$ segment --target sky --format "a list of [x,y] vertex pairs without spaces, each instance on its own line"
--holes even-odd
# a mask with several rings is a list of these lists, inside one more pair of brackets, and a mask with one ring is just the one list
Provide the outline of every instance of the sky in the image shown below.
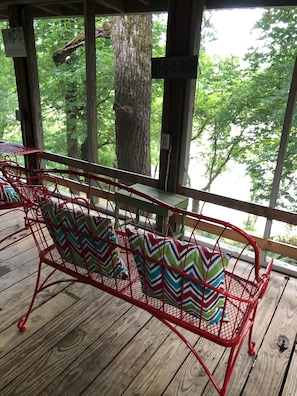
[[219,40],[207,44],[207,52],[211,55],[215,55],[228,56],[232,55],[241,57],[250,46],[254,44],[257,37],[257,32],[251,33],[252,28],[256,21],[260,19],[263,9],[257,8],[255,9],[241,9],[225,10],[211,11],[212,16],[211,20],[217,32],[217,36]]

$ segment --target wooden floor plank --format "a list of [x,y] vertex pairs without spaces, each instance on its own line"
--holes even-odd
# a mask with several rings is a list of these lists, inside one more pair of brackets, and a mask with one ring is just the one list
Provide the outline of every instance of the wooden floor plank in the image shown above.
[[[27,332],[19,332],[16,326],[18,320],[26,311],[33,292],[38,260],[33,238],[29,237],[0,252],[0,309],[0,371],[0,395],[21,395],[90,396],[144,395],[153,396],[193,395],[216,396],[215,391],[200,365],[183,342],[165,326],[146,312],[87,285],[76,283],[63,285],[46,290],[39,298],[29,319]],[[296,377],[297,363],[295,342],[297,323],[297,279],[287,279],[281,274],[273,273],[270,285],[259,308],[254,333],[258,354],[255,359],[248,355],[246,343],[243,347],[231,378],[227,396],[278,396],[284,384],[282,396],[296,396]],[[226,359],[225,349],[200,338],[196,345],[211,368],[221,378]],[[280,336],[287,337],[290,344],[282,353],[278,344]],[[0,221],[0,239],[5,231]],[[191,333],[190,338],[194,343],[199,338]],[[242,268],[248,268],[244,262]]]
[[24,221],[24,212],[19,210],[5,211],[7,210],[1,210],[0,206],[0,252],[2,252],[5,247],[25,236],[30,235],[30,231],[28,227],[28,229],[24,229],[25,224]]
[[[295,341],[297,325],[297,294],[296,279],[290,279],[286,286],[284,292],[260,349],[252,371],[249,376],[242,395],[259,396],[259,384],[261,387],[261,396],[277,395],[279,394],[286,371],[292,349],[295,345]],[[287,349],[283,350],[279,345],[281,341],[280,337],[286,337],[288,341]]]
[[14,230],[23,228],[24,224],[24,212],[21,210],[2,210],[0,204],[0,229],[1,239],[12,232]]
[[[1,314],[0,331],[2,331],[14,323],[20,320],[20,311],[21,313],[21,317],[25,315],[27,311],[32,298],[36,280],[36,275],[34,272],[33,274],[23,279],[19,282],[6,289],[0,293],[1,303]],[[33,309],[35,309],[46,302],[65,289],[69,283],[63,282],[50,287],[39,293],[35,301]],[[46,266],[43,270],[43,276],[47,275],[53,270]],[[59,272],[51,279],[63,279],[64,275]]]
[[284,396],[296,396],[297,390],[297,374],[296,376],[297,370],[297,332],[296,334],[295,345],[291,355],[292,357],[291,363],[289,368],[288,373],[285,384],[282,394]]
[[[36,359],[32,355],[33,364],[14,381],[13,387],[7,386],[3,392],[3,395],[8,395],[13,391],[21,390],[22,395],[29,395],[42,393],[60,395],[65,395],[69,386],[67,379],[67,372],[70,366],[80,360],[80,357],[83,352],[87,353],[91,348],[86,346],[92,346],[102,334],[107,333],[112,324],[119,331],[117,324],[110,312],[109,304],[110,300],[106,294],[101,293],[100,298],[100,308],[97,302],[89,302],[90,306],[93,305],[97,312],[89,311],[89,315],[78,325],[65,335],[50,349]],[[93,364],[82,365],[81,370],[75,369],[71,372],[70,378],[74,381],[74,394],[79,396],[81,383],[80,378],[80,371],[82,372],[83,378],[87,369],[89,373],[86,380],[91,381],[92,374],[96,375],[97,364],[95,360],[93,370],[89,370]],[[117,300],[113,305],[113,314],[119,316],[130,307],[122,301]],[[60,384],[60,388],[56,385],[55,378],[62,373],[63,380]],[[44,390],[47,386],[54,383],[53,390]],[[95,315],[100,316],[100,320],[94,320]],[[104,350],[106,350],[105,342],[103,342]],[[77,373],[73,378],[73,372]]]
[[[152,372],[147,362],[158,353],[160,347],[162,348],[164,342],[170,334],[170,330],[155,318],[151,318],[149,314],[149,321],[135,336],[128,346],[118,354],[91,384],[86,390],[84,394],[96,394],[96,389],[101,396],[132,394],[137,394],[130,388],[136,379],[136,384],[140,383],[140,379],[141,373],[147,373],[149,376]],[[168,360],[164,362],[168,369]],[[156,372],[157,367],[154,367],[154,372]]]
[[[35,246],[34,240],[30,234],[24,238],[20,240],[18,239],[20,238],[14,238],[9,242],[14,242],[12,245],[7,247],[7,243],[6,242],[0,245],[0,261],[1,265],[4,264],[8,261],[13,257],[17,256],[24,253],[25,252]],[[27,235],[27,232],[26,234],[23,235]]]
[[[124,396],[135,395],[150,395],[154,394],[162,395],[166,390],[182,364],[190,353],[189,349],[185,345],[178,336],[168,329],[167,331],[168,335],[160,347],[144,367],[139,374],[130,385],[123,394]],[[197,335],[194,334],[187,331],[182,330],[184,335],[186,335],[189,341],[193,343],[197,340]],[[169,394],[173,394],[171,390],[170,390]],[[153,371],[155,375],[151,375]]]
[[[29,318],[27,331],[20,331],[17,327],[17,322],[13,323],[12,325],[1,332],[0,343],[0,358],[15,348],[56,317],[64,312],[68,308],[88,293],[90,299],[99,291],[84,284],[76,283],[70,285],[62,292],[58,294],[44,304],[36,308],[31,314]],[[21,318],[24,313],[23,311],[19,310],[19,318]]]
[[[25,278],[33,274],[36,274],[37,267],[39,260],[36,258],[24,263],[24,260],[22,263],[23,256],[15,257],[13,261],[6,262],[4,266],[0,262],[0,272],[3,267],[7,270],[0,278],[0,294],[4,290],[16,284],[21,281]],[[31,257],[34,256],[34,251],[30,254],[32,252],[28,251],[24,255],[29,254]],[[28,260],[28,255],[27,258]]]
[[[43,378],[38,375],[40,366],[35,366],[36,360],[41,359],[51,353],[51,350],[65,337],[75,329],[83,322],[88,320],[92,322],[94,315],[100,314],[102,308],[111,297],[105,293],[99,293],[97,299],[91,301],[87,298],[83,298],[72,305],[61,315],[55,318],[14,349],[3,357],[0,362],[0,391],[1,395],[10,395],[18,389],[18,392],[23,394],[22,390],[27,380],[26,379],[30,374],[31,367],[35,367],[31,384],[31,390],[34,385],[38,387],[38,381],[42,383]],[[97,335],[93,334],[94,338]]]
[[[267,290],[265,294],[264,299],[260,301],[253,332],[253,339],[256,343],[256,352],[259,349],[264,338],[272,316],[278,305],[283,292],[288,280],[281,274],[273,273]],[[240,395],[243,388],[247,377],[253,366],[256,356],[250,356],[248,352],[248,344],[246,341],[242,347],[242,348],[231,377],[230,383],[229,383],[227,395]],[[229,355],[229,350],[226,350],[223,360],[214,373],[219,382],[222,383],[225,374],[225,370]],[[211,396],[213,393],[213,386],[210,382],[203,393],[203,396]]]
[[29,322],[29,329],[26,331],[20,331],[17,327],[17,322],[12,325],[1,332],[0,343],[0,358],[1,358],[22,343],[58,315],[75,303],[74,299],[68,296],[63,293],[61,293],[56,296],[32,312]]
[[[192,353],[190,353],[172,380],[165,392],[164,395],[168,396],[175,395],[185,395],[190,396],[195,394],[200,395],[202,394],[204,389],[208,383],[209,379],[204,370]],[[214,371],[221,359],[225,349],[218,345],[201,337],[195,347],[207,365],[210,371]],[[215,390],[213,386],[211,386],[213,396],[215,394]],[[183,344],[185,349],[187,347]]]
[[[150,319],[150,315],[145,311],[141,310],[126,303],[125,305],[129,308],[124,315],[118,318],[116,314],[110,319],[111,306],[106,307],[107,314],[106,321],[106,326],[101,325],[102,321],[97,321],[98,331],[95,333],[98,338],[92,341],[72,363],[63,374],[60,370],[60,375],[52,381],[49,387],[44,390],[46,394],[77,396],[84,393],[92,395],[93,394],[104,395],[104,386],[110,384],[112,388],[112,395],[118,394],[117,373],[113,368],[113,364],[109,372],[109,378],[105,381],[102,380],[101,375],[102,371],[122,353],[125,354],[125,346],[132,343],[133,347],[137,348],[137,344],[134,344],[135,336],[139,331]],[[121,377],[126,374],[131,362],[126,360]],[[96,382],[92,389],[88,388],[99,375],[100,377],[99,383]],[[112,302],[112,312],[115,303],[114,299]],[[72,376],[75,371],[75,378]]]

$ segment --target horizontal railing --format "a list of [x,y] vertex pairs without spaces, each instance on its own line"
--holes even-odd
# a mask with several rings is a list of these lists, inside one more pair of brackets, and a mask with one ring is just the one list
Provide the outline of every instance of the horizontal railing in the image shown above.
[[[183,186],[179,186],[177,193],[199,201],[213,204],[251,214],[269,219],[283,222],[287,224],[297,225],[297,214],[295,213],[267,207],[253,203],[246,202],[190,188]],[[41,158],[47,161],[47,167],[50,162],[54,166],[64,165],[68,167],[74,168],[101,175],[129,184],[140,183],[158,188],[158,180],[152,178],[147,176],[108,167],[48,152],[41,152]],[[297,247],[257,236],[253,236],[261,250],[265,252],[272,252],[297,261]],[[278,270],[287,274],[297,276],[297,267],[276,260],[275,270]],[[213,233],[214,231],[208,224],[202,222],[201,224],[203,231]],[[192,227],[192,219],[187,217],[186,222],[187,227]],[[236,236],[231,233],[228,237],[232,240],[237,241]],[[177,218],[176,221],[178,224],[182,220]],[[221,233],[218,228],[215,233]]]

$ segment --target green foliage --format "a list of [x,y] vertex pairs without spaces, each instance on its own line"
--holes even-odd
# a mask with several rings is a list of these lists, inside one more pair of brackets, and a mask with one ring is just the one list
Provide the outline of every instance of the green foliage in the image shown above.
[[207,181],[205,186],[201,186],[200,189],[209,190],[214,180],[227,169],[228,164],[231,160],[240,162],[247,149],[246,140],[250,140],[250,128],[247,122],[247,108],[246,103],[248,99],[247,79],[243,75],[238,58],[228,58],[222,59],[218,57],[212,58],[202,52],[200,55],[200,67],[198,79],[199,84],[197,89],[193,128],[192,140],[195,141],[197,157],[198,161],[201,162],[205,177]]
[[167,14],[155,14],[157,15],[153,15],[152,22],[153,20],[153,29],[152,33],[153,39],[153,51],[152,56],[155,57],[165,57],[166,40],[167,18]]
[[[250,200],[260,203],[267,204],[269,200],[286,106],[296,53],[296,26],[297,10],[294,8],[266,9],[261,19],[254,27],[262,32],[256,47],[250,49],[243,60],[231,58],[208,57],[203,44],[200,53],[200,63],[192,138],[195,143],[197,158],[206,179],[206,184],[201,189],[209,190],[214,180],[228,168],[230,161],[246,165],[246,171],[252,183]],[[295,117],[292,127],[286,160],[279,193],[278,206],[292,210],[296,210],[297,185],[296,181],[297,155],[296,131],[297,121]],[[211,18],[204,23],[202,43],[212,39]]]
[[287,257],[285,257],[279,254],[270,252],[267,252],[267,257],[271,258],[284,262],[284,263],[292,265],[297,266],[297,260],[292,259]]
[[[163,95],[163,79],[152,79],[152,92],[151,115],[151,153],[152,175],[158,177],[157,173],[159,164],[160,146],[160,137],[162,125],[162,117]],[[165,57],[166,39],[167,14],[159,14],[157,15],[153,15],[153,57]]]
[[[84,46],[80,47],[73,52],[67,62],[59,66],[55,65],[52,58],[54,52],[76,37],[76,35],[84,30],[84,22],[82,18],[61,20],[57,19],[49,20],[39,20],[35,22],[35,31],[41,93],[45,146],[47,150],[67,155],[67,131],[72,130],[71,138],[76,139],[80,150],[87,136],[86,113],[86,83],[85,50]],[[114,165],[115,150],[114,145],[115,141],[113,105],[113,58],[110,39],[100,38],[96,40],[97,76],[98,143],[99,162],[108,165]],[[109,23],[104,19],[97,18],[96,23],[97,27]]]
[[[256,48],[251,48],[245,59],[250,63],[249,71],[251,82],[251,89],[255,98],[251,112],[251,125],[255,125],[257,136],[256,143],[246,160],[248,172],[253,180],[252,195],[257,202],[267,202],[269,196],[274,173],[282,128],[294,63],[296,55],[296,41],[297,37],[296,28],[297,9],[293,8],[282,8],[278,9],[269,9],[264,12],[263,16],[255,27],[262,32],[259,41],[261,45]],[[296,145],[297,121],[295,116],[292,125],[286,159],[283,171],[277,206],[291,210],[296,210],[296,201],[297,185],[295,181],[296,177],[297,157]]]
[[[79,33],[85,29],[83,19],[68,19],[62,20],[54,19],[52,20],[39,20],[35,22],[35,32],[41,93],[45,148],[50,151],[67,155],[67,133],[73,121],[71,138],[76,139],[80,149],[87,136],[85,83],[86,79],[85,60],[85,50],[82,46],[72,53],[68,62],[56,67],[52,59],[53,53],[73,39]],[[114,58],[110,39],[98,38],[96,42],[96,67],[97,99],[98,151],[99,163],[108,166],[116,166],[114,112],[113,108],[114,98]],[[151,127],[151,146],[153,166],[157,167],[159,160],[159,146],[161,125],[163,86],[163,81],[153,80],[153,89]],[[165,50],[166,28],[166,15],[154,16],[153,35],[154,39],[154,56],[164,56]],[[107,30],[111,26],[109,20],[105,18],[96,18],[96,26],[103,26]]]
[[[196,146],[197,160],[206,179],[201,189],[210,190],[213,181],[229,167],[230,162],[245,164],[247,174],[252,181],[251,200],[261,203],[268,203],[277,156],[288,94],[296,52],[296,28],[297,10],[293,8],[265,9],[261,20],[254,26],[261,33],[257,47],[250,48],[243,61],[234,57],[221,58],[208,56],[205,51],[206,43],[215,39],[215,33],[211,21],[211,13],[205,13],[199,63],[199,73],[193,124],[193,142]],[[67,63],[57,67],[52,59],[53,54],[84,29],[83,19],[63,19],[39,20],[34,23],[40,83],[45,145],[45,149],[62,154],[67,154],[67,133],[73,121],[72,138],[77,139],[79,149],[86,139],[86,87],[85,50],[82,46],[74,52]],[[98,133],[98,154],[100,164],[116,166],[114,116],[113,57],[111,40],[98,38],[96,42]],[[0,51],[2,72],[0,78],[0,137],[8,140],[21,141],[20,125],[15,120],[15,111],[18,107],[12,58],[5,58],[3,44],[0,40]],[[297,184],[296,180],[297,158],[297,121],[295,116],[292,127],[277,206],[296,211]],[[152,167],[158,168],[163,98],[163,80],[152,80],[151,149]],[[167,18],[165,14],[153,16],[153,57],[165,56]],[[109,19],[97,18],[96,26],[110,26]],[[7,24],[1,23],[1,28],[6,28]]]
[[253,215],[248,215],[247,220],[243,222],[243,229],[249,232],[254,233],[256,231],[256,227],[255,227],[258,217],[259,216]]
[[[38,67],[43,121],[45,149],[60,154],[67,155],[67,137],[66,132],[68,126],[66,122],[67,112],[71,111],[71,105],[77,98],[82,97],[77,91],[82,88],[84,79],[83,72],[85,67],[81,58],[85,58],[76,53],[74,62],[74,56],[69,62],[57,67],[53,60],[53,56],[54,52],[63,46],[82,30],[83,26],[83,20],[63,20],[53,19],[51,20],[41,20],[35,21],[34,28],[35,32]],[[77,120],[82,120],[81,113],[78,112]],[[74,96],[71,101],[70,92],[71,88]],[[77,103],[77,108],[82,108],[82,103]],[[76,119],[73,115],[73,123]],[[81,52],[84,50],[80,49],[77,51]]]
[[280,242],[285,243],[292,245],[297,246],[297,235],[295,234],[285,234],[287,235],[282,235],[275,239]]
[[[87,132],[86,119],[86,87],[85,50],[83,46],[72,53],[69,60],[60,66],[56,66],[52,57],[55,52],[73,39],[84,30],[84,22],[82,18],[73,19],[58,19],[36,20],[34,26],[41,96],[42,118],[44,133],[45,149],[60,154],[67,155],[67,138],[76,139],[79,150],[86,139]],[[116,166],[114,112],[113,108],[114,98],[114,58],[110,39],[97,38],[96,43],[96,64],[97,68],[96,77],[97,88],[98,134],[98,151],[99,163],[109,166]],[[15,111],[18,107],[13,64],[13,59],[4,57],[4,46],[0,40],[0,50],[2,73],[0,79],[0,91],[1,95],[0,110],[0,138],[22,142],[19,122],[15,121]],[[162,115],[163,93],[163,80],[152,80],[153,88],[151,120],[151,151],[152,165],[156,170],[159,164],[160,136]],[[165,56],[167,17],[166,13],[153,16],[153,56]],[[109,20],[105,18],[96,18],[96,26],[103,26],[106,31],[111,25]],[[2,23],[0,28],[7,28],[7,24]]]

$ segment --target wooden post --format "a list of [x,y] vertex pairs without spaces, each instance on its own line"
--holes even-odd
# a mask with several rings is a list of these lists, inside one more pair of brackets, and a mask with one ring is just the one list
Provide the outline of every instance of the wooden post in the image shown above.
[[[169,149],[161,149],[160,158],[160,163],[159,184],[160,188],[173,192],[176,192],[178,184],[185,184],[187,175],[187,169],[192,128],[192,122],[196,84],[196,78],[189,79],[187,76],[178,78],[176,76],[170,77],[164,79],[164,94],[162,128],[162,134],[169,134],[171,139],[172,145]],[[200,39],[200,33],[203,9],[203,1],[195,0],[170,0],[169,5],[167,39],[166,57],[189,57],[198,56],[198,51]]]
[[43,148],[43,132],[41,114],[40,95],[38,73],[33,25],[33,16],[28,12],[28,8],[20,6],[9,7],[9,19],[10,27],[23,26],[27,57],[14,58],[14,63],[16,79],[16,83],[18,92],[19,108],[21,111],[22,116],[21,123],[23,144],[26,146],[31,147]]
[[93,0],[85,0],[84,5],[85,38],[86,42],[86,81],[87,113],[88,159],[89,162],[98,163],[98,147],[97,124],[97,107],[96,84],[96,54],[95,31],[95,23],[94,4]]

